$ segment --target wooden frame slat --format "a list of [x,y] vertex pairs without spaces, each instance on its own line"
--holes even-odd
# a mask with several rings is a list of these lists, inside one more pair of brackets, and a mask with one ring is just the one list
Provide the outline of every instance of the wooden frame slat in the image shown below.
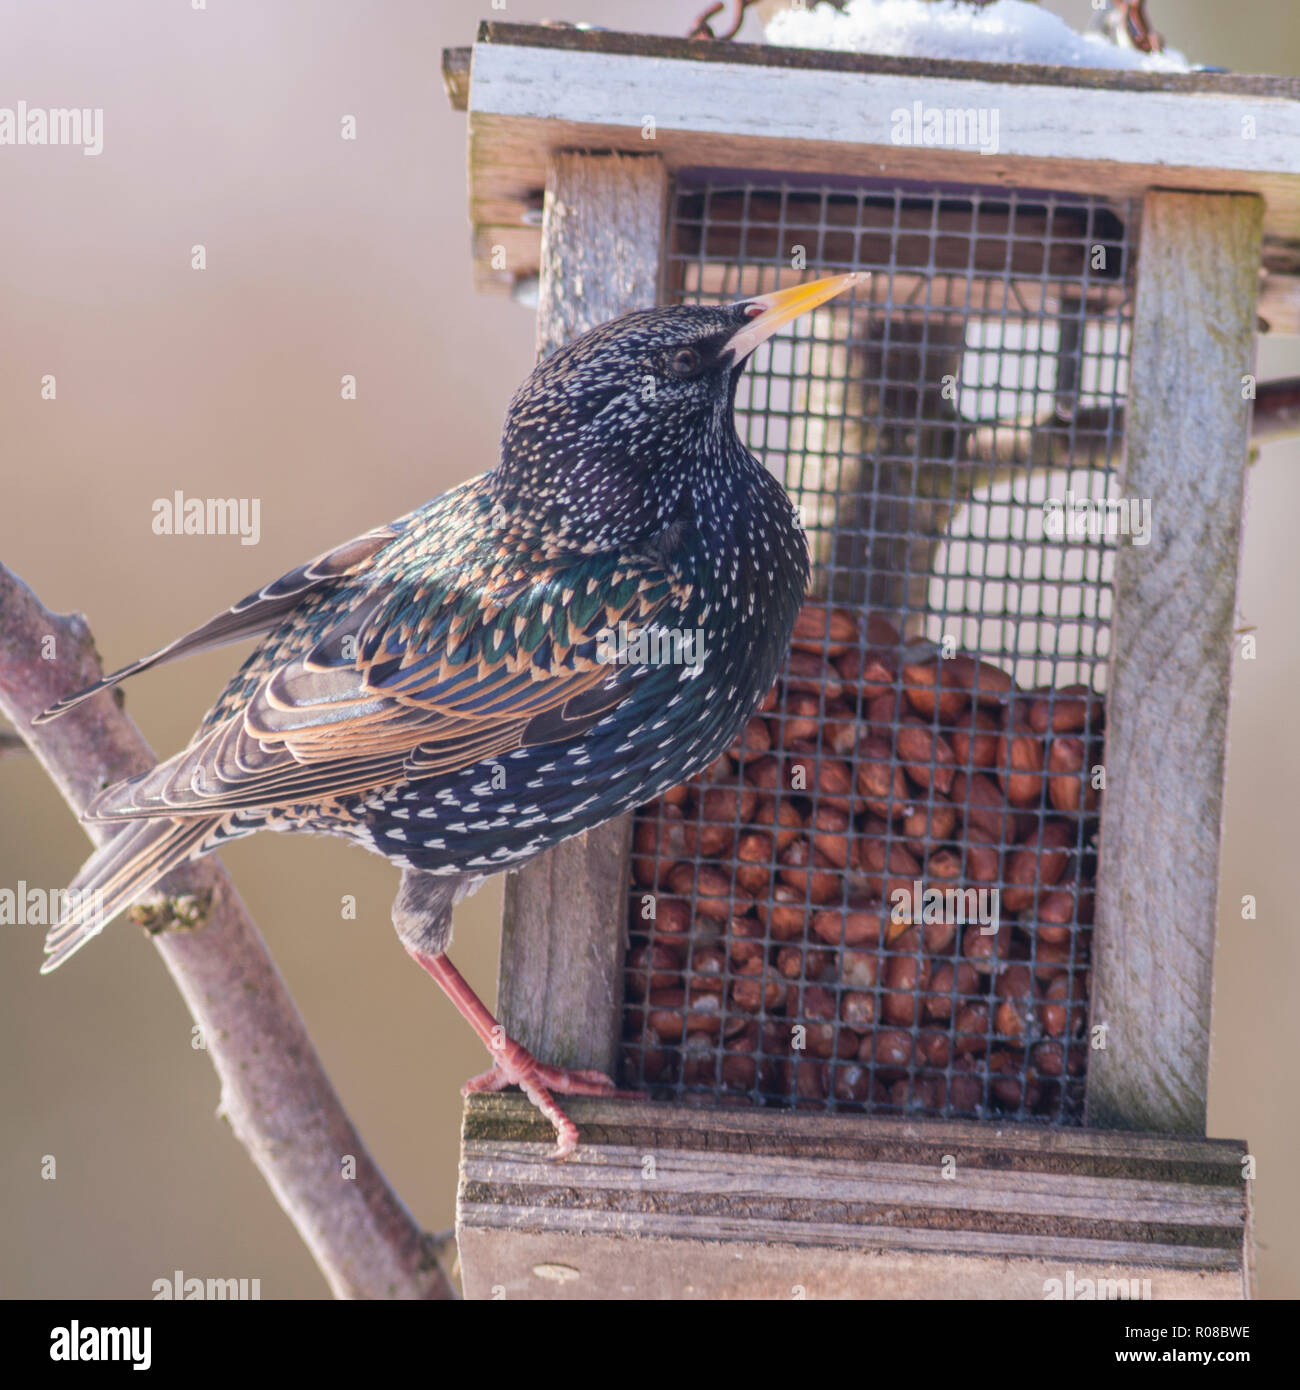
[[[497,1013],[509,1033],[549,1064],[615,1071],[621,1024],[631,818],[625,816],[553,848],[506,879]],[[667,175],[656,157],[558,153],[549,159],[543,217],[537,341],[542,356],[590,328],[630,310],[658,303],[662,242],[667,215]]]
[[1242,382],[1253,370],[1256,291],[1262,208],[1256,197],[1154,192],[1145,201],[1132,334],[1122,497],[1151,500],[1152,536],[1145,547],[1121,542],[1116,558],[1099,861],[1091,1024],[1103,1026],[1105,1047],[1090,1054],[1086,1113],[1089,1125],[1204,1134],[1227,720],[1250,406]]

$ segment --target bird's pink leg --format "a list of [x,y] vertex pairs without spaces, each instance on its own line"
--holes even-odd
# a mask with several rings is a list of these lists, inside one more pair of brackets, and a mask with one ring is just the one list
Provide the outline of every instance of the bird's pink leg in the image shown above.
[[461,1088],[464,1096],[480,1091],[500,1090],[517,1084],[557,1131],[556,1160],[569,1156],[578,1144],[578,1131],[553,1098],[551,1092],[574,1095],[641,1098],[643,1093],[619,1090],[612,1079],[600,1071],[566,1069],[541,1063],[516,1040],[511,1039],[446,955],[409,951],[412,956],[436,981],[496,1059],[492,1069],[470,1080]]

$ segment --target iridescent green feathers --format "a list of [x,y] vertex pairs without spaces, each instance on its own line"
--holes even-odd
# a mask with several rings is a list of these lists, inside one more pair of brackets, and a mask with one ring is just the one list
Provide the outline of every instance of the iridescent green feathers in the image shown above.
[[604,701],[590,697],[612,674],[599,658],[600,635],[621,623],[642,627],[668,606],[676,591],[672,579],[652,564],[617,555],[544,554],[532,543],[497,531],[488,542],[473,517],[486,506],[483,479],[475,479],[405,519],[400,531],[348,569],[303,596],[293,614],[277,624],[232,680],[188,748],[144,774],[107,789],[86,811],[90,819],[119,820],[163,816],[208,816],[367,795],[399,781],[436,776],[505,753],[538,736],[570,732],[623,697],[616,689]]

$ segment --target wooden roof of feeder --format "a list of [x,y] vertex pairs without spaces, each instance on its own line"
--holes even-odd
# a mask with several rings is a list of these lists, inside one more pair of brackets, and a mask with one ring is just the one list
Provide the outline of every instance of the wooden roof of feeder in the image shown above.
[[[1300,333],[1300,82],[1298,78],[1207,73],[1181,74],[891,57],[524,25],[483,23],[474,46],[444,51],[444,80],[452,105],[469,113],[469,192],[478,288],[508,292],[518,278],[536,272],[540,247],[540,209],[548,155],[567,148],[657,154],[671,173],[683,167],[933,181],[985,187],[1053,188],[1120,198],[1139,196],[1150,188],[1259,193],[1265,201],[1259,316],[1275,332]],[[893,144],[893,113],[919,100],[946,108],[999,110],[998,152]],[[495,246],[505,247],[508,271],[492,268]],[[654,119],[654,141],[643,134],[648,116]]]

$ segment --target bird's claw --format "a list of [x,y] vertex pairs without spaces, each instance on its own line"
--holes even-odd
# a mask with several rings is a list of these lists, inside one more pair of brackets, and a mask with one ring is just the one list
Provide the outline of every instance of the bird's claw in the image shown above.
[[463,1097],[480,1092],[501,1090],[516,1084],[556,1130],[557,1140],[554,1161],[564,1160],[574,1152],[578,1143],[578,1130],[555,1101],[552,1093],[611,1098],[644,1099],[644,1092],[621,1090],[607,1074],[593,1069],[569,1069],[541,1063],[520,1044],[511,1039],[506,1039],[492,1068],[466,1082],[462,1088]]

